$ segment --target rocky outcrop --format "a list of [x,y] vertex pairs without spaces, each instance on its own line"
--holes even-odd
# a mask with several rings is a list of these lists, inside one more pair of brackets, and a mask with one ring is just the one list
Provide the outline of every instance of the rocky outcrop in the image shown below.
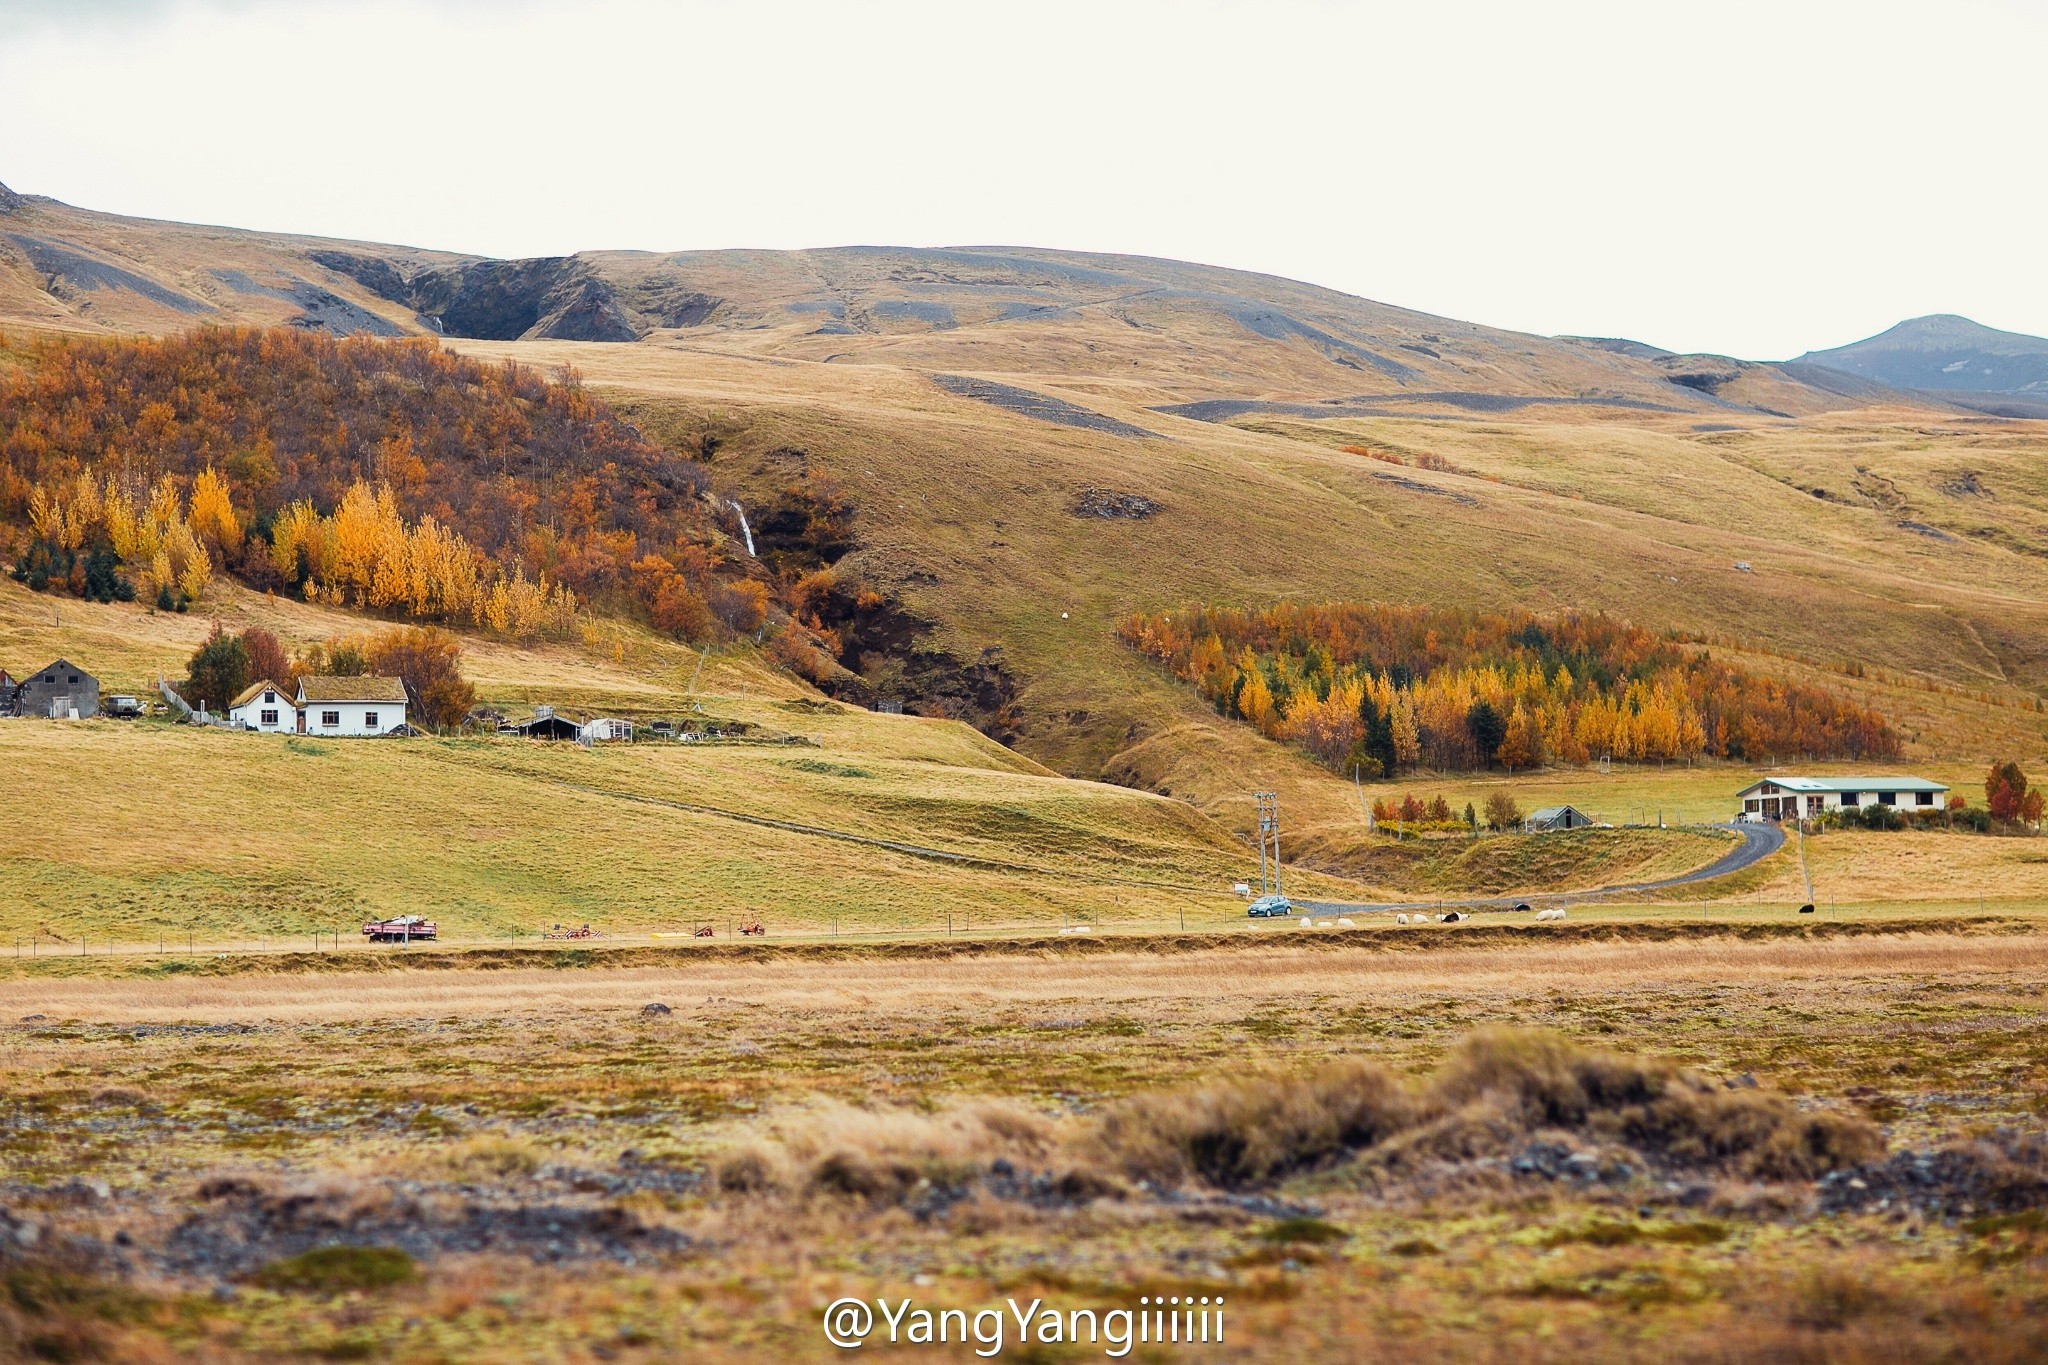
[[657,328],[696,326],[709,319],[722,300],[689,289],[672,277],[654,277],[635,286],[621,285],[582,258],[566,257],[484,260],[407,271],[390,259],[322,248],[308,253],[313,262],[347,276],[379,296],[412,309],[425,324],[449,336],[489,340],[547,339],[622,342],[636,341]]

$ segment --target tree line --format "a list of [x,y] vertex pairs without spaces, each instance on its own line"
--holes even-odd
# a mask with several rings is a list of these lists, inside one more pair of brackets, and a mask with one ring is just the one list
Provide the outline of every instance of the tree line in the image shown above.
[[216,572],[229,572],[250,585],[440,622],[465,620],[519,636],[559,627],[579,601],[635,613],[686,639],[757,630],[770,592],[722,529],[703,464],[660,449],[585,391],[572,371],[551,380],[517,363],[490,364],[445,351],[430,339],[335,338],[292,329],[207,328],[171,338],[51,339],[16,348],[18,364],[0,371],[0,549],[31,586],[109,599],[138,594],[164,605],[199,597]]
[[1824,688],[1765,677],[1606,614],[1569,612],[1553,615],[1366,603],[1284,604],[1256,611],[1199,606],[1129,617],[1119,624],[1119,639],[1192,685],[1223,715],[1244,720],[1272,739],[1295,742],[1337,771],[1378,778],[1422,767],[1438,771],[1519,770],[1554,762],[1689,760],[1703,756],[1749,760],[1895,757],[1900,738],[1882,714]]

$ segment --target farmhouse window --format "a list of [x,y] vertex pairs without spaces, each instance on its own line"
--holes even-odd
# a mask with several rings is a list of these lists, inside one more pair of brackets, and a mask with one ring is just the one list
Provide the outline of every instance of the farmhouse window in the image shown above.
[[1749,812],[1756,812],[1760,810],[1761,802],[1756,799],[1749,799],[1745,801],[1745,810]]
[[1896,793],[1892,792],[1879,792],[1877,797],[1879,804],[1885,806],[1894,806],[1897,804],[1896,799]]
[[1845,808],[1857,808],[1859,801],[1859,793],[1853,792],[1846,792],[1841,795],[1840,805]]
[[1923,791],[1916,794],[1916,804],[1920,806],[1933,806],[1935,793]]
[[275,693],[271,691],[266,691],[263,695],[262,700],[266,705],[274,703],[276,699]]
[[265,709],[260,714],[260,723],[265,726],[275,726],[278,722],[278,711],[273,709]]
[[340,711],[323,711],[321,724],[325,728],[334,728],[340,726]]
[[364,723],[367,728],[375,729],[378,725],[379,715],[376,711],[370,711],[365,713],[364,718]]

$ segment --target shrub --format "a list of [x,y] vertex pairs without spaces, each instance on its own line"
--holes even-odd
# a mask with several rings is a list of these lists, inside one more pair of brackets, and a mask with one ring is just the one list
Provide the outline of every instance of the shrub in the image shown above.
[[252,681],[249,653],[240,638],[226,634],[217,620],[209,635],[188,662],[188,677],[184,693],[187,701],[196,707],[203,703],[215,711],[222,711]]
[[1484,808],[1484,821],[1489,828],[1504,830],[1515,828],[1523,822],[1523,813],[1512,796],[1503,791],[1495,791],[1488,796]]
[[422,726],[445,730],[461,724],[476,704],[474,689],[460,674],[461,645],[455,636],[436,628],[414,628],[388,630],[371,639],[364,654],[368,668],[381,675],[398,677],[405,685],[411,721]]
[[331,1246],[310,1251],[265,1265],[253,1278],[258,1285],[275,1290],[333,1294],[351,1291],[380,1289],[417,1280],[418,1270],[413,1258],[401,1249],[382,1247]]

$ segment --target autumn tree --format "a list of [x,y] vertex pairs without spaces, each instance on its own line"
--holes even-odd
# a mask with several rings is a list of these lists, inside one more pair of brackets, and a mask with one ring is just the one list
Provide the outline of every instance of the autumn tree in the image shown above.
[[204,705],[217,712],[222,711],[251,683],[249,654],[242,640],[225,632],[220,622],[215,621],[210,634],[190,658],[184,696],[194,706]]
[[1986,805],[1993,817],[2004,822],[2011,823],[2024,818],[2023,811],[2029,791],[2029,781],[2014,760],[2003,760],[1992,764],[1986,778]]
[[282,685],[292,681],[292,673],[289,659],[281,643],[273,633],[261,627],[249,627],[239,637],[247,658],[251,683],[266,680]]
[[461,724],[475,706],[474,688],[460,673],[461,646],[457,638],[443,630],[431,628],[400,628],[380,633],[369,642],[365,656],[370,670],[380,676],[399,677],[406,689],[410,720],[424,728],[449,729]]
[[1523,813],[1514,798],[1504,791],[1497,790],[1488,796],[1484,806],[1484,818],[1488,827],[1498,830],[1511,830],[1520,826],[1524,818]]

